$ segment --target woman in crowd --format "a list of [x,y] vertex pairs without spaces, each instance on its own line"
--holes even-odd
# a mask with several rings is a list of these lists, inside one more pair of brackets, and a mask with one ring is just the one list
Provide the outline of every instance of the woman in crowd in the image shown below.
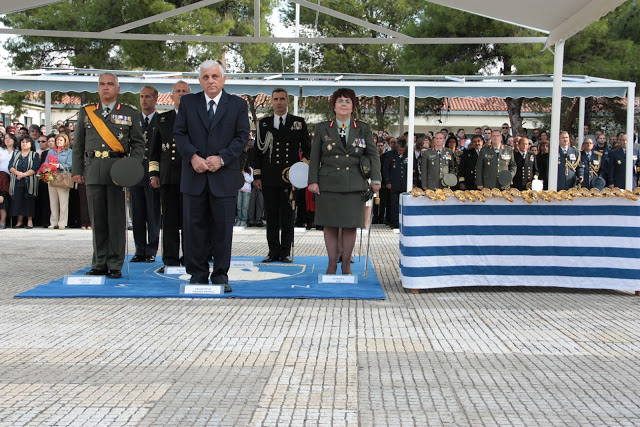
[[371,177],[371,187],[374,192],[379,192],[381,185],[381,172],[379,156],[368,124],[354,119],[357,103],[356,94],[352,89],[342,88],[335,91],[331,98],[331,106],[335,113],[335,119],[328,122],[319,123],[316,127],[312,148],[309,169],[309,191],[316,194],[316,205],[315,224],[324,226],[324,236],[328,257],[327,274],[336,274],[339,245],[342,247],[342,274],[351,274],[351,266],[349,262],[356,241],[356,229],[364,226],[365,196],[368,186],[367,179]]
[[[56,187],[49,185],[49,196],[51,213],[49,229],[57,228],[62,230],[66,228],[68,220],[69,196],[70,188]],[[69,147],[69,140],[67,134],[58,134],[55,140],[55,149],[49,150],[49,154],[54,157],[52,165],[57,166],[59,172],[71,172],[72,156],[72,151]]]
[[40,160],[35,147],[35,143],[31,137],[26,136],[21,140],[20,145],[21,150],[14,152],[9,162],[9,170],[11,174],[10,188],[10,192],[12,199],[12,205],[11,210],[12,216],[18,216],[15,228],[21,228],[25,227],[24,220],[26,216],[27,222],[26,228],[30,229],[33,228],[33,216],[35,212],[35,200],[37,195],[38,185],[38,180],[36,173],[40,165]]
[[14,151],[12,147],[15,146],[15,135],[8,136],[10,148],[8,149],[5,142],[6,136],[0,141],[0,229],[6,229],[6,223],[7,213],[10,205],[9,186],[10,179],[9,172],[9,162]]

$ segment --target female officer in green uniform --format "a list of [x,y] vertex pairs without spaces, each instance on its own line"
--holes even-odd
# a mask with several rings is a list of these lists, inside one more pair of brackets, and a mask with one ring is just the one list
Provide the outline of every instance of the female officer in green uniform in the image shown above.
[[362,227],[364,222],[365,194],[369,185],[367,180],[371,177],[371,187],[374,192],[378,192],[381,185],[380,163],[378,154],[369,125],[354,119],[357,102],[356,94],[352,89],[342,88],[335,91],[331,98],[331,105],[336,115],[335,119],[328,122],[319,123],[316,127],[310,158],[308,186],[309,191],[317,195],[316,204],[315,224],[324,226],[324,236],[329,260],[326,274],[335,274],[337,269],[337,259],[339,230],[341,227],[342,260],[348,260],[342,263],[342,274],[351,274],[350,258],[355,244],[357,227]]

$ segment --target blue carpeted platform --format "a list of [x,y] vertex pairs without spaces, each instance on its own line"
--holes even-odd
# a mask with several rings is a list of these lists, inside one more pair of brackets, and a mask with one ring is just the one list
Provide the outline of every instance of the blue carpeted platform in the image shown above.
[[[275,263],[260,263],[262,257],[233,257],[234,261],[250,260],[254,262],[254,268],[232,268],[229,273],[230,281],[233,292],[222,295],[203,295],[181,294],[181,285],[188,283],[189,276],[166,275],[158,272],[162,264],[130,263],[129,280],[126,276],[126,265],[124,266],[122,279],[106,279],[105,285],[63,285],[63,278],[41,285],[15,296],[17,298],[199,298],[305,298],[328,299],[386,299],[375,271],[370,262],[367,279],[363,277],[364,265],[364,258],[352,265],[353,274],[358,276],[358,284],[318,284],[318,274],[327,271],[327,257],[296,257],[293,264]],[[83,275],[88,268],[78,271],[73,275]]]

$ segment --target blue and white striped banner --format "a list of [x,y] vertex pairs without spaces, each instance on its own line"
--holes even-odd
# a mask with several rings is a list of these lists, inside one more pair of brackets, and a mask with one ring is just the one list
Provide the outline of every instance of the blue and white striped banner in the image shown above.
[[622,198],[577,198],[571,201],[535,202],[528,204],[519,198],[511,202],[501,199],[489,199],[485,202],[461,202],[454,198],[439,201],[403,194],[401,198],[400,261],[400,275],[403,287],[412,289],[466,286],[549,286],[640,291],[640,203]]

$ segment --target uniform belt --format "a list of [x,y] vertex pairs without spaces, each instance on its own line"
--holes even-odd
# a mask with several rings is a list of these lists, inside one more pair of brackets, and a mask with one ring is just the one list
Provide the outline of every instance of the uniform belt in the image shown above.
[[125,157],[125,153],[114,151],[102,150],[104,151],[96,150],[92,151],[94,152],[87,152],[86,151],[85,156],[91,158],[120,158]]

